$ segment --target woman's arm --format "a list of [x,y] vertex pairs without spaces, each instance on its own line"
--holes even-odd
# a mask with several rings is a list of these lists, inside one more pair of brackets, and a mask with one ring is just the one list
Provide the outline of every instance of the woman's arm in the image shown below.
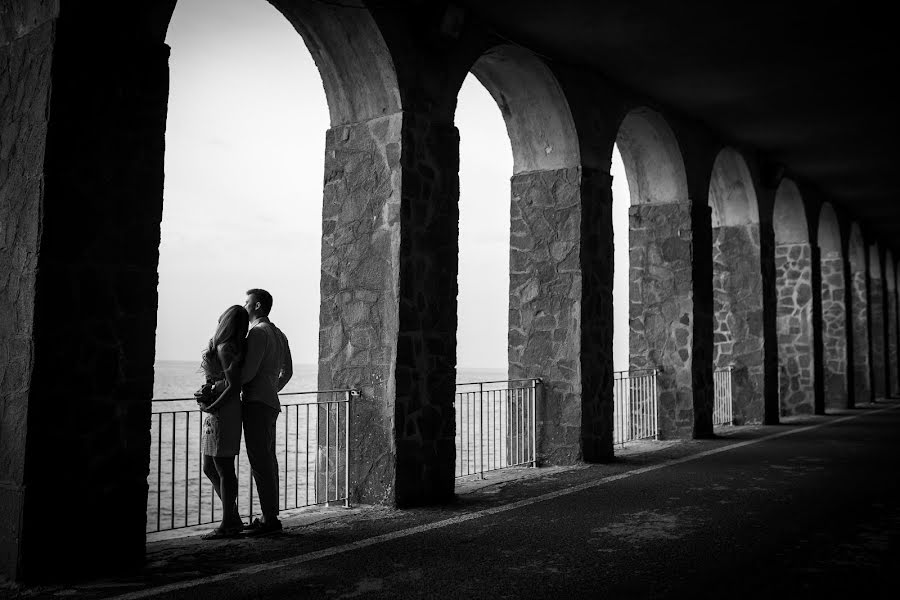
[[235,355],[225,344],[218,346],[217,350],[219,359],[224,369],[225,381],[225,388],[215,401],[208,405],[204,412],[213,412],[219,408],[228,399],[228,395],[232,393],[239,393],[240,387],[239,377],[240,373]]

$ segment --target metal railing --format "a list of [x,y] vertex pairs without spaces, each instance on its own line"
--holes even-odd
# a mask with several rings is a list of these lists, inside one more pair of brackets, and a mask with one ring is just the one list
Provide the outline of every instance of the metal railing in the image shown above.
[[458,384],[455,399],[456,429],[456,477],[479,474],[483,479],[483,473],[509,467],[527,465],[536,466],[536,448],[537,434],[536,412],[541,379],[533,378],[515,380],[466,383]]
[[614,371],[613,391],[614,405],[614,443],[621,444],[631,441],[649,438],[658,439],[658,416],[657,369],[645,369],[644,370]]
[[732,379],[733,367],[729,367],[714,370],[713,376],[714,390],[714,400],[713,425],[724,425],[733,423]]
[[[276,453],[279,465],[279,502],[281,510],[339,502],[349,507],[349,412],[352,398],[358,395],[357,390],[344,389],[280,394],[282,408],[276,428]],[[217,522],[221,517],[221,505],[202,469],[201,430],[206,414],[199,410],[193,397],[153,401],[151,428],[151,459],[148,480],[147,533]],[[238,505],[241,516],[252,519],[260,511],[242,437],[241,450],[236,463],[239,484]]]

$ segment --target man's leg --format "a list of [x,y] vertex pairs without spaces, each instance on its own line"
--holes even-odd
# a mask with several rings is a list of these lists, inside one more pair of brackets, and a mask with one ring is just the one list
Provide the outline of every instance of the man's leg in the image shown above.
[[278,469],[275,454],[275,436],[278,411],[262,404],[248,403],[243,406],[243,418],[246,449],[254,481],[255,481],[264,522],[270,519],[277,519],[278,509]]

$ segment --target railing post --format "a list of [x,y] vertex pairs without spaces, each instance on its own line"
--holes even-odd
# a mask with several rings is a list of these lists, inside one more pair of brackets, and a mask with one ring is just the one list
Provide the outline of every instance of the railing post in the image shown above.
[[537,424],[536,411],[538,390],[540,386],[542,390],[542,380],[539,378],[534,378],[532,382],[531,423],[531,447],[532,459],[531,464],[532,468],[537,468],[537,455],[536,434]]
[[345,419],[345,471],[344,475],[345,483],[345,489],[344,508],[350,508],[349,493],[349,476],[350,454],[349,450],[350,446],[350,414],[352,403],[352,399],[359,396],[359,390],[348,390],[347,397]]
[[653,369],[652,376],[652,397],[653,415],[654,439],[659,440],[658,404],[658,391],[657,387],[658,369]]
[[484,449],[483,436],[484,429],[483,424],[484,392],[483,387],[483,383],[479,383],[479,424],[478,429],[479,451],[479,463],[480,479],[484,480],[484,472],[483,449]]

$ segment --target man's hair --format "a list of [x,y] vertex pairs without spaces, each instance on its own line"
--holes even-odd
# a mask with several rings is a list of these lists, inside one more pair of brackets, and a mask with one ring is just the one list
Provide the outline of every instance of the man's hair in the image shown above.
[[263,289],[253,288],[246,292],[246,296],[252,296],[256,302],[260,302],[260,308],[259,312],[260,316],[268,316],[271,310],[273,303],[273,297],[269,292]]

